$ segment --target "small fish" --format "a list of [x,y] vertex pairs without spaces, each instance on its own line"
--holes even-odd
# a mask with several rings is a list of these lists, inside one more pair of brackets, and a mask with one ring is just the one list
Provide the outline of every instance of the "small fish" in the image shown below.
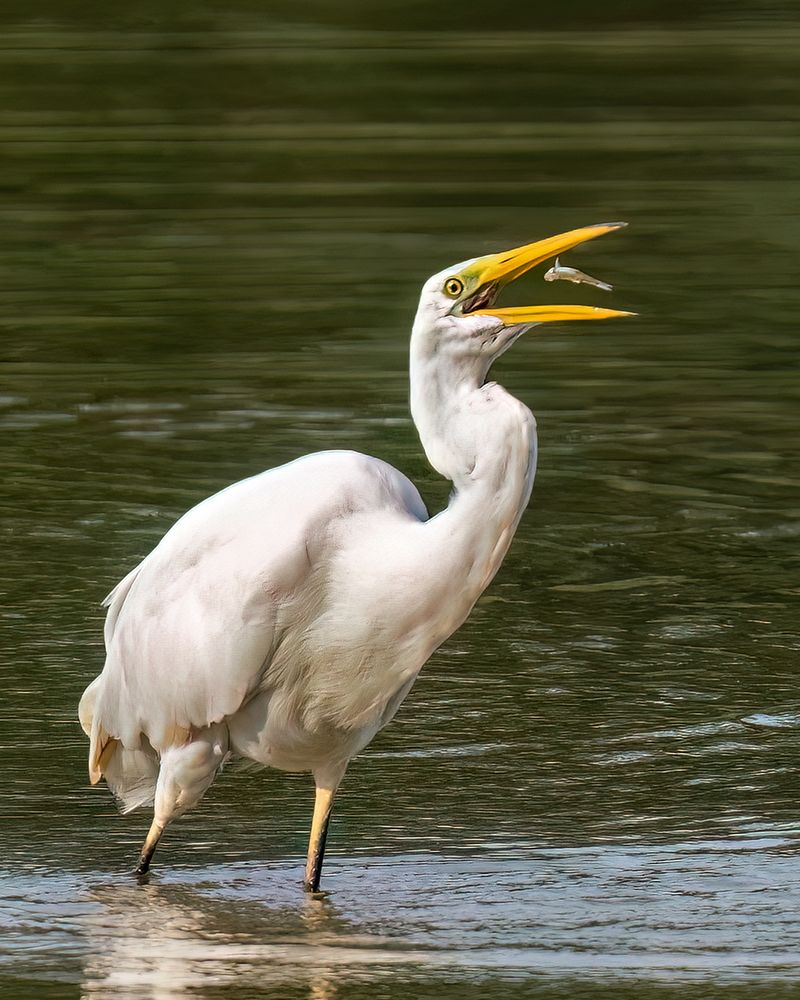
[[587,284],[610,292],[614,288],[611,284],[601,281],[577,269],[566,266],[561,266],[557,257],[555,263],[544,275],[544,280],[550,282],[558,280],[562,280],[569,281],[576,284]]

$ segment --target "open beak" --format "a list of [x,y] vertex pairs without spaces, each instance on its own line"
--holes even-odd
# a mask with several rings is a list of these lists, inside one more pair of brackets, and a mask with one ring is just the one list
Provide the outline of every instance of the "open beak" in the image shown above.
[[[537,265],[591,239],[625,227],[627,223],[618,222],[593,225],[574,230],[514,249],[480,258],[472,265],[481,291],[473,299],[476,305],[492,300],[496,291]],[[569,320],[602,319],[630,316],[635,313],[580,305],[552,305],[499,308],[489,307],[470,310],[467,303],[463,312],[468,315],[485,315],[497,318],[507,325]],[[485,294],[485,289],[492,289],[490,296]]]

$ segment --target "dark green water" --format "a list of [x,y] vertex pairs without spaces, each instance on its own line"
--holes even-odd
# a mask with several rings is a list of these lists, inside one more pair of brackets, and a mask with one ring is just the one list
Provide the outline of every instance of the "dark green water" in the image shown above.
[[[536,9],[459,7],[455,25],[438,9],[387,6],[381,17],[362,6],[212,10],[203,4],[168,17],[149,4],[118,16],[87,3],[79,14],[7,9],[0,41],[0,271],[3,775],[0,785],[0,996],[427,998],[790,996],[800,980],[798,602],[800,133],[796,71],[800,23],[730,5],[702,13],[642,4],[640,17],[574,4],[572,23]],[[406,348],[420,283],[450,262],[593,222],[622,218],[632,228],[573,254],[570,262],[616,284],[614,295],[528,278],[515,293],[521,302],[577,301],[638,310],[635,321],[550,327],[515,346],[493,373],[538,413],[542,457],[532,504],[504,567],[468,623],[429,663],[397,719],[351,767],[332,824],[324,901],[303,899],[299,886],[313,790],[307,777],[228,770],[196,811],[169,831],[149,887],[126,878],[149,819],[117,816],[105,789],[89,789],[76,700],[102,664],[100,599],[187,507],[230,482],[315,449],[348,446],[388,459],[416,480],[432,507],[445,503],[448,488],[427,468],[407,412]]]

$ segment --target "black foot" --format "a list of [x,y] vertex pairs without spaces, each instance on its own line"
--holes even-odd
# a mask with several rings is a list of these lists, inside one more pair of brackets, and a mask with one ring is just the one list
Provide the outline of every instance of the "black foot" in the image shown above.
[[148,880],[150,872],[149,860],[141,859],[135,870],[132,872],[132,876],[137,879],[140,883]]
[[318,888],[314,888],[310,883],[304,881],[303,886],[303,891],[307,894],[308,898],[319,900],[326,899],[332,894],[329,891]]

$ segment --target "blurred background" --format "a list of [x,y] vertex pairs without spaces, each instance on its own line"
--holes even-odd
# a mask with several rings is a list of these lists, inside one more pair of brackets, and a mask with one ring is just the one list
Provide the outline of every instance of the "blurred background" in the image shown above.
[[[273,997],[776,997],[794,990],[800,966],[797,761],[798,551],[800,142],[797,65],[800,17],[790,2],[479,3],[255,2],[116,5],[6,0],[0,13],[0,452],[3,777],[0,782],[0,997],[99,995]],[[620,219],[631,227],[562,260],[614,284],[615,292],[542,282],[534,271],[503,302],[582,302],[638,311],[621,323],[551,326],[520,341],[492,373],[538,414],[541,452],[535,495],[505,565],[468,622],[431,660],[395,721],[352,766],[332,820],[325,900],[304,901],[298,888],[313,795],[309,777],[229,770],[193,814],[169,830],[147,888],[126,879],[149,819],[117,816],[106,789],[89,790],[76,700],[102,665],[102,598],[188,507],[233,481],[319,448],[355,448],[391,461],[415,480],[433,511],[445,504],[449,487],[427,467],[407,410],[407,342],[420,284],[446,264],[590,223]]]

